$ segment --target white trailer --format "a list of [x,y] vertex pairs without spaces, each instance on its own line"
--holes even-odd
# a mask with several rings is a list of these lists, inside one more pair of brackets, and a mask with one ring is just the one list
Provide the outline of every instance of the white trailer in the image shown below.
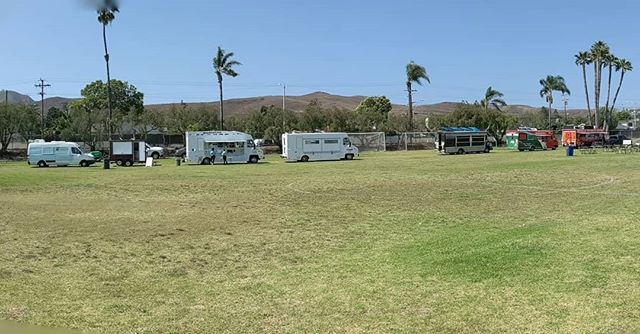
[[[206,164],[219,163],[223,162],[222,152],[226,151],[227,163],[258,163],[259,160],[264,159],[264,154],[261,148],[256,147],[252,136],[245,133],[234,131],[195,131],[193,132],[186,132],[185,136],[186,140],[186,162],[192,164]],[[213,148],[215,156],[210,155]]]
[[147,147],[145,141],[139,140],[118,140],[110,142],[110,154],[109,158],[111,161],[115,161],[118,166],[131,166],[135,163],[145,163],[146,161],[147,153],[146,155]]
[[351,144],[347,133],[318,132],[316,133],[286,133],[282,135],[282,146],[283,148],[282,157],[289,161],[302,161],[300,162],[327,160],[351,160],[359,154],[358,148]]
[[95,163],[94,156],[84,153],[76,143],[59,141],[49,142],[39,140],[28,144],[27,153],[27,163],[32,166],[45,167],[52,165],[61,166],[78,165],[82,167],[87,167]]

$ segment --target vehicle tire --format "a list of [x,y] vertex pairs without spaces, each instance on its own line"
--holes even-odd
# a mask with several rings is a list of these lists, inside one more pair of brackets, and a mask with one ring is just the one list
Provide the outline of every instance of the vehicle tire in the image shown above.
[[553,147],[552,149],[554,152],[557,148],[558,147]]
[[257,156],[253,155],[255,156],[250,156],[249,161],[249,163],[258,163],[259,159],[258,156]]
[[151,157],[155,160],[159,159],[160,156],[158,152],[153,152],[151,155]]
[[302,156],[300,161],[303,162],[307,162],[309,161],[309,157],[306,155],[304,155]]
[[535,151],[535,147],[534,146],[530,146],[529,151]]
[[117,166],[122,166],[124,165],[124,161],[122,160],[117,160],[116,163]]
[[87,161],[83,160],[80,162],[80,166],[83,167],[89,167],[89,163]]
[[47,165],[45,161],[39,161],[37,164],[38,167],[43,168],[43,167],[47,167]]
[[464,149],[460,148],[459,150],[458,148],[457,154],[461,154],[459,155],[465,154],[465,153]]
[[345,157],[346,160],[353,160],[354,156],[353,154],[347,154]]
[[133,166],[133,161],[129,160],[125,160],[127,161],[124,161],[124,165],[127,167],[129,167]]
[[211,159],[207,157],[208,158],[203,158],[202,163],[203,165],[207,165],[211,164]]

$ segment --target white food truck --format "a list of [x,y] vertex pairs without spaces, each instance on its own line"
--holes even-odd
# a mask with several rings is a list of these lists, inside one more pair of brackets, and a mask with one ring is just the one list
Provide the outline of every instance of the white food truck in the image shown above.
[[[261,148],[256,147],[252,136],[245,133],[234,131],[195,131],[193,132],[186,132],[185,136],[186,140],[186,162],[192,164],[205,164],[219,163],[223,162],[222,152],[226,151],[227,163],[258,163],[259,160],[264,159],[264,154]],[[213,148],[215,151],[215,156],[210,155]]]
[[299,161],[303,162],[325,160],[351,160],[359,154],[358,148],[352,145],[346,133],[319,132],[315,133],[286,133],[282,135],[282,149],[283,147],[282,157],[289,161]]
[[95,163],[94,156],[84,153],[77,143],[60,141],[46,142],[39,140],[28,144],[27,153],[27,163],[32,166],[45,167],[52,165],[61,166],[78,165],[82,167],[87,167]]

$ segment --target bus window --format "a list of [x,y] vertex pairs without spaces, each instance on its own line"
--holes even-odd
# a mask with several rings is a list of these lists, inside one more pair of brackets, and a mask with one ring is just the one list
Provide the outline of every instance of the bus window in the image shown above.
[[447,135],[445,139],[445,147],[454,147],[456,146],[455,139],[456,137],[453,135]]
[[457,139],[457,146],[471,146],[471,137],[467,135],[462,135],[464,136],[458,136]]
[[247,148],[253,148],[251,149],[255,148],[255,144],[253,140],[248,140],[246,141],[247,145],[246,144]]
[[527,139],[527,134],[525,133],[519,133],[518,138],[519,141],[526,141]]
[[351,146],[351,143],[349,139],[347,138],[343,138],[343,145],[346,146]]
[[472,136],[472,146],[484,146],[485,144],[485,137],[483,136]]

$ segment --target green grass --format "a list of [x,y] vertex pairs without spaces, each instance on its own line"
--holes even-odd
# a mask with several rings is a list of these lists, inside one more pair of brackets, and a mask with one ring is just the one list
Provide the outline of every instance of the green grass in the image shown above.
[[155,168],[30,168],[23,164],[0,164],[0,319],[51,327],[74,328],[110,333],[325,332],[375,333],[578,332],[640,332],[640,156],[603,153],[565,158],[562,152],[497,152],[486,155],[440,156],[430,152],[364,154],[361,160],[313,163],[283,163],[275,156],[258,165],[200,166],[175,166],[172,159]]

